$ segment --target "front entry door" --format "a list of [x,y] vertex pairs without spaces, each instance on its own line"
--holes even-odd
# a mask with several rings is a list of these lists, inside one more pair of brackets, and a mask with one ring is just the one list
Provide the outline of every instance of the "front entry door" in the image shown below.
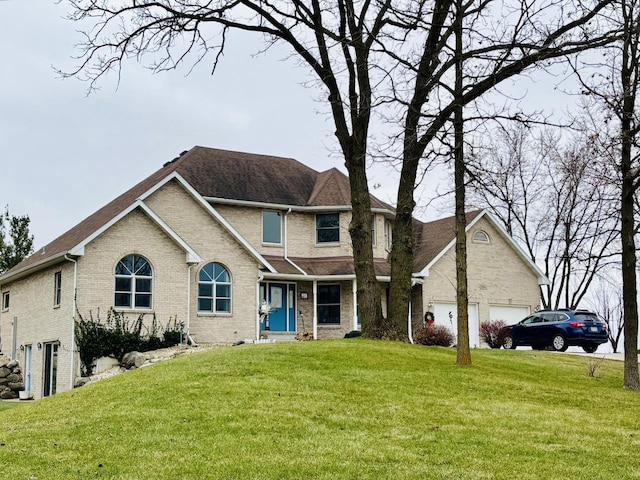
[[261,329],[279,332],[295,332],[295,285],[283,283],[263,283],[260,287],[261,304],[263,299],[269,304],[270,310],[268,316],[262,323]]

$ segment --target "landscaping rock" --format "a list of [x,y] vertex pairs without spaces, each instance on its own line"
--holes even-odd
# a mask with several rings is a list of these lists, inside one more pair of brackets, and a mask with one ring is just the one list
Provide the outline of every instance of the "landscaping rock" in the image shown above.
[[19,365],[18,361],[17,360],[13,360],[6,364],[6,367],[10,369],[13,369]]
[[85,385],[86,384],[91,381],[91,378],[89,377],[79,377],[75,379],[74,384],[74,388],[78,388]]
[[22,391],[25,389],[25,386],[23,382],[11,382],[13,383],[9,383],[8,386],[11,390],[15,392]]
[[11,369],[7,368],[6,366],[2,366],[1,368],[0,366],[0,378],[4,378],[11,374]]
[[8,382],[18,382],[22,381],[22,376],[18,374],[13,374],[13,373],[5,377],[10,381]]
[[129,369],[134,368],[138,368],[144,364],[146,358],[141,352],[133,351],[135,352],[130,352],[124,355],[121,364],[123,368]]
[[10,389],[7,389],[0,392],[0,399],[14,399],[18,397],[18,394]]

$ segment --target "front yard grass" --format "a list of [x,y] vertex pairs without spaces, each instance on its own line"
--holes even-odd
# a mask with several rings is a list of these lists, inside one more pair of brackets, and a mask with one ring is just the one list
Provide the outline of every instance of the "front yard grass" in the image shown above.
[[587,376],[587,359],[536,351],[473,350],[471,368],[456,367],[454,349],[352,339],[348,340],[252,345],[216,349],[171,360],[17,408],[0,414],[0,463],[5,478],[66,479],[95,477],[125,479],[463,479],[640,479],[640,393],[622,389],[622,362],[604,361],[595,378]]

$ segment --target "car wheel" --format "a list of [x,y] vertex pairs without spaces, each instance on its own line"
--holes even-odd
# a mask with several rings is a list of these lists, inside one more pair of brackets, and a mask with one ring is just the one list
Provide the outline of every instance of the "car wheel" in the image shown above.
[[555,351],[559,351],[563,352],[567,350],[568,346],[566,341],[563,335],[559,333],[558,333],[553,336],[552,341],[552,347]]
[[598,346],[599,345],[583,345],[582,347],[585,352],[588,353],[593,353],[597,350]]
[[507,334],[503,337],[502,346],[506,349],[515,349],[516,345],[511,334]]

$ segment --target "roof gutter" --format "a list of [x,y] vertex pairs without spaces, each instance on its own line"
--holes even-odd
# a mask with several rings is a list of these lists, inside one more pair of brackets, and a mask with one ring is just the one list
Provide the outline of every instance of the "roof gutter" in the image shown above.
[[[356,279],[356,274],[334,275],[314,275],[304,274],[306,275],[298,274],[282,274],[267,272],[263,272],[263,279],[270,279],[284,280],[297,281],[344,281]],[[390,276],[376,276],[377,281],[386,283],[390,282]]]
[[[310,212],[319,211],[345,211],[352,210],[352,205],[334,205],[312,206],[302,206],[298,205],[282,204],[263,202],[212,197],[205,196],[202,198],[211,203],[251,207],[265,208],[277,210],[288,209],[291,211]],[[375,213],[381,213],[396,214],[392,210],[381,208],[372,208],[371,211]]]
[[22,268],[12,273],[6,273],[0,277],[0,286],[7,283],[18,280],[31,273],[44,269],[61,261],[66,259],[66,258],[71,252],[65,251],[59,253],[40,261]]

